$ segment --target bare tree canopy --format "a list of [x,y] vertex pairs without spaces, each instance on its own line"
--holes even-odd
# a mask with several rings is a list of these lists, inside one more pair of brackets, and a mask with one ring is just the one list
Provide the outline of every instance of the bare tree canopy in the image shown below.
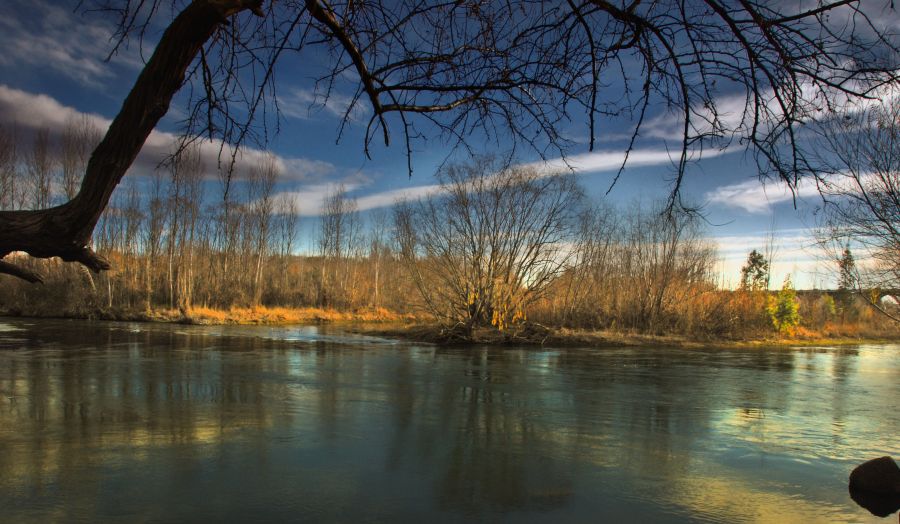
[[[628,118],[634,123],[626,149],[630,152],[656,104],[672,112],[672,135],[679,143],[669,207],[678,206],[681,183],[690,153],[708,147],[748,146],[756,154],[763,176],[774,176],[792,185],[811,169],[797,134],[801,125],[848,101],[872,96],[879,87],[896,81],[897,49],[896,38],[879,24],[888,3],[839,0],[806,6],[801,3],[752,0],[616,1],[599,0],[466,2],[412,0],[327,2],[323,0],[192,0],[96,0],[83,2],[82,7],[115,15],[119,21],[116,48],[169,24],[120,111],[87,164],[81,190],[68,204],[44,210],[0,212],[0,258],[14,251],[80,262],[97,271],[110,265],[87,247],[91,232],[119,181],[185,81],[189,83],[186,135],[219,138],[230,145],[266,141],[279,116],[276,75],[287,72],[314,77],[321,102],[330,99],[345,82],[355,90],[344,116],[348,123],[362,106],[368,119],[364,150],[377,138],[388,144],[397,136],[411,156],[417,141],[437,136],[465,147],[470,140],[516,141],[541,154],[567,152],[572,146],[563,133],[572,121],[585,125],[592,149],[604,117]],[[0,262],[0,272],[15,272],[10,262]],[[331,54],[323,67],[322,49]]]
[[491,325],[502,330],[524,318],[524,311],[566,267],[581,205],[582,193],[572,175],[563,173],[545,174],[533,168],[510,167],[493,159],[480,157],[462,165],[448,165],[438,173],[439,191],[414,203],[405,202],[397,205],[394,215],[396,236],[402,259],[424,302],[425,308],[441,321],[458,324],[469,337],[479,325]]
[[859,291],[877,289],[882,290],[867,298],[868,302],[896,321],[900,319],[880,307],[880,293],[888,293],[898,300],[900,291],[900,108],[893,98],[884,103],[878,103],[844,113],[824,126],[822,136],[825,147],[832,153],[823,162],[823,170],[817,181],[824,200],[822,219],[818,232],[819,241],[844,271],[847,262],[840,263],[849,253],[847,245],[861,246],[871,258],[866,268],[857,267],[850,258],[852,278],[842,275],[841,286]]

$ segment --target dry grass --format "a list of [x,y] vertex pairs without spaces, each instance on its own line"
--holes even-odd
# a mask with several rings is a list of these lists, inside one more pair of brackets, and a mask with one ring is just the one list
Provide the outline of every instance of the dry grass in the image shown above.
[[296,308],[255,306],[244,308],[232,308],[226,311],[202,307],[193,307],[184,314],[178,310],[155,310],[148,316],[152,320],[168,322],[186,322],[200,324],[291,324],[337,322],[395,322],[414,321],[415,317],[409,314],[401,314],[382,308],[364,308],[352,311],[340,311],[329,308]]
[[477,330],[472,340],[463,340],[444,336],[445,329],[438,325],[418,323],[385,327],[360,327],[357,331],[369,334],[422,342],[453,345],[459,344],[516,345],[538,345],[554,347],[587,347],[598,348],[631,346],[646,347],[699,348],[735,348],[780,347],[784,348],[829,345],[854,345],[864,343],[878,343],[900,339],[900,335],[894,332],[871,336],[853,336],[825,334],[799,327],[792,337],[777,336],[774,332],[771,336],[742,339],[711,337],[701,339],[678,335],[652,335],[612,330],[594,330],[559,328],[549,328],[539,336],[510,337],[508,333],[502,333],[487,328]]

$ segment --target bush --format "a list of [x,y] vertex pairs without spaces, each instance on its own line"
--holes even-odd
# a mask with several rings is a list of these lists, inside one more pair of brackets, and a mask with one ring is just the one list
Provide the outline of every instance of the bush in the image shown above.
[[785,280],[781,290],[776,297],[770,297],[767,309],[770,318],[774,327],[779,333],[787,335],[793,335],[800,322],[799,307],[799,303],[789,275]]

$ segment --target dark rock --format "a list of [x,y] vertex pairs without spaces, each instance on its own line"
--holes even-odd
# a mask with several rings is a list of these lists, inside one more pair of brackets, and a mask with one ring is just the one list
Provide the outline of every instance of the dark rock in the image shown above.
[[851,488],[850,493],[851,498],[859,505],[867,510],[874,515],[880,517],[886,517],[900,509],[900,495],[884,495]]
[[887,495],[891,494],[900,495],[900,469],[891,457],[884,457],[870,460],[858,466],[851,472],[849,482],[851,489],[855,490]]
[[850,495],[853,500],[876,516],[885,517],[900,509],[900,469],[891,457],[883,457],[871,460],[859,465],[851,472],[849,486]]

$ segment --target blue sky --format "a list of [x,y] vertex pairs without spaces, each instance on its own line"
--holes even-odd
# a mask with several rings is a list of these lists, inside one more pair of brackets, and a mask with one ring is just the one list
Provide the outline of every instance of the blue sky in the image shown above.
[[[73,13],[74,2],[29,1],[0,2],[0,91],[0,125],[15,125],[23,136],[42,126],[57,134],[69,115],[88,114],[101,126],[113,118],[144,62],[136,44],[106,62],[110,47],[111,21],[98,14]],[[439,139],[418,146],[413,158],[414,174],[409,177],[403,145],[374,145],[371,160],[363,156],[362,125],[351,125],[339,143],[334,142],[351,93],[336,92],[325,105],[318,104],[308,74],[294,68],[280,77],[281,133],[268,145],[280,160],[284,172],[277,189],[295,194],[301,214],[315,217],[322,197],[342,183],[365,211],[389,205],[397,195],[416,196],[433,183],[433,171],[446,154],[446,147]],[[790,193],[777,184],[761,185],[752,156],[739,148],[725,153],[712,151],[690,165],[683,192],[688,201],[703,204],[711,236],[718,242],[723,280],[733,284],[749,249],[762,249],[768,230],[775,224],[778,247],[773,282],[778,283],[790,272],[800,287],[832,285],[831,266],[822,263],[808,231],[818,198],[812,187],[801,187],[796,205]],[[594,154],[587,151],[588,122],[574,122],[567,132],[578,145],[571,151],[569,159],[590,196],[620,204],[664,198],[670,188],[673,161],[668,151],[680,147],[670,136],[671,117],[663,112],[652,115],[628,167],[614,188],[606,194],[622,156],[623,139],[634,123],[626,121],[599,121],[601,132]],[[185,107],[176,103],[150,139],[130,177],[137,178],[150,172],[178,131],[177,122]],[[252,162],[258,152],[247,152],[244,162]],[[147,44],[142,56],[148,56],[153,45]],[[523,162],[536,161],[524,154]],[[305,220],[308,229],[315,220]]]

